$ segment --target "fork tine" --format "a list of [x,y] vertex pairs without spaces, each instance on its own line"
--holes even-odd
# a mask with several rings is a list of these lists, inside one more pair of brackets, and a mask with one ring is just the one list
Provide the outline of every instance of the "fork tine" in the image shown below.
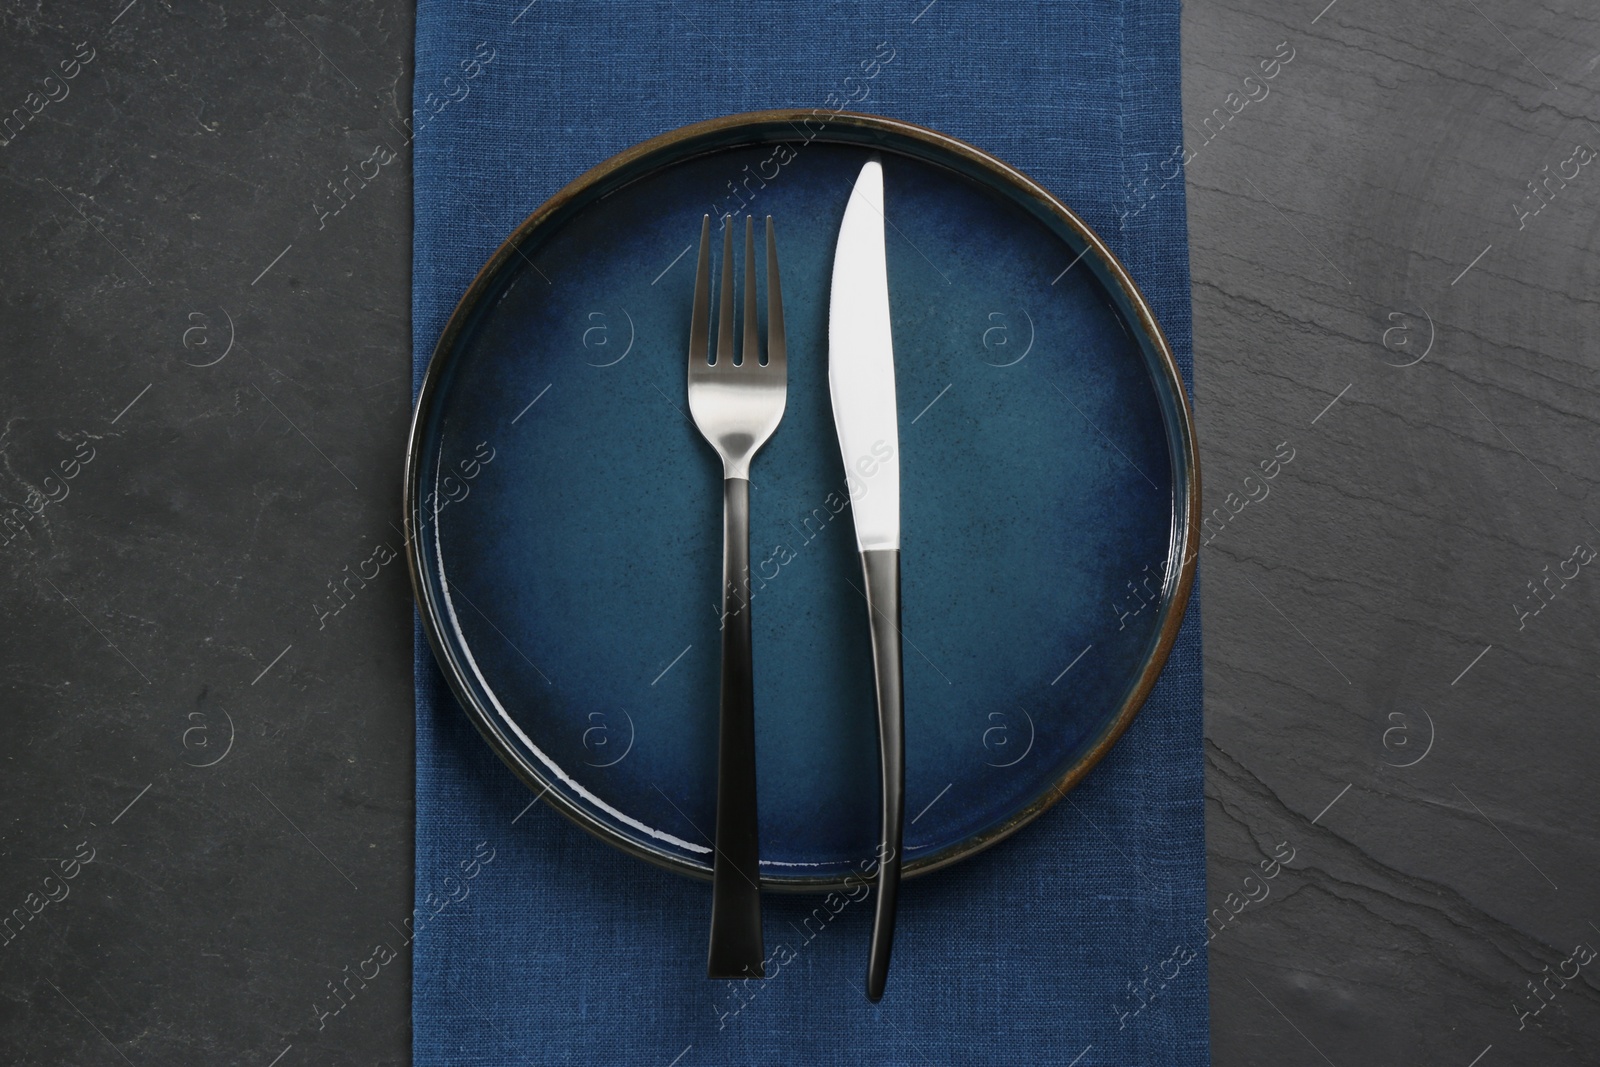
[[703,219],[694,292],[689,349],[689,364],[691,373],[695,370],[696,360],[701,367],[706,365],[709,357],[710,299],[709,295],[710,273],[710,254],[709,239],[710,216],[706,214]]
[[753,234],[753,216],[746,215],[745,254],[744,334],[741,349],[741,365],[759,365],[760,360],[755,261],[755,248]]
[[768,317],[768,366],[780,375],[786,373],[786,345],[778,261],[773,218],[767,215],[766,222]]
[[734,355],[734,320],[731,216],[724,215],[723,219],[724,241],[719,304],[718,340],[715,364],[725,369],[733,367]]

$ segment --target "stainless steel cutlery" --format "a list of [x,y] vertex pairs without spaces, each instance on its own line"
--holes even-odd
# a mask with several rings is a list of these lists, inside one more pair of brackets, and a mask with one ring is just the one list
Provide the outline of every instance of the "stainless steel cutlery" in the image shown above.
[[844,467],[854,487],[851,504],[862,566],[871,631],[878,710],[882,802],[877,895],[867,977],[867,996],[879,1001],[885,988],[893,939],[901,864],[904,793],[904,741],[900,590],[900,491],[896,393],[887,275],[882,166],[876,159],[864,164],[844,213],[834,258],[830,304],[828,372],[833,411]]
[[746,218],[742,349],[735,362],[732,219],[725,217],[716,352],[710,355],[710,216],[703,218],[694,295],[687,372],[687,399],[695,425],[723,460],[724,523],[718,788],[714,845],[712,917],[707,976],[714,978],[764,977],[761,914],[749,573],[749,463],[783,418],[787,392],[786,351],[778,264],[772,218],[766,220],[768,323],[767,361],[760,361],[753,219]]
[[[724,527],[721,689],[712,911],[708,974],[714,978],[763,977],[749,570],[749,471],[751,459],[775,430],[785,410],[787,387],[783,315],[772,218],[766,220],[768,360],[760,362],[753,219],[746,217],[742,351],[735,363],[732,219],[725,219],[715,357],[709,353],[711,218],[702,221],[688,360],[688,401],[694,423],[724,462]],[[833,263],[829,319],[828,378],[839,448],[848,479],[872,642],[879,731],[881,798],[876,900],[866,985],[868,998],[876,1002],[884,993],[892,948],[901,868],[905,761],[901,633],[899,440],[886,259],[882,165],[873,158],[861,170],[844,213]]]

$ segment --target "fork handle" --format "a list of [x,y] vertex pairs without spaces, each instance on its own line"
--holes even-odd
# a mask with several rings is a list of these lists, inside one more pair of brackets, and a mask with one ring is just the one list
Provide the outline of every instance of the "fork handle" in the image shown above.
[[724,531],[720,717],[712,911],[708,969],[709,978],[760,978],[765,976],[760,896],[751,621],[749,598],[749,480],[732,476],[724,480]]
[[870,549],[861,554],[871,629],[878,712],[882,796],[878,888],[869,957],[866,990],[870,1002],[880,1001],[886,985],[895,926],[901,863],[905,776],[902,646],[901,639],[900,554],[898,549]]

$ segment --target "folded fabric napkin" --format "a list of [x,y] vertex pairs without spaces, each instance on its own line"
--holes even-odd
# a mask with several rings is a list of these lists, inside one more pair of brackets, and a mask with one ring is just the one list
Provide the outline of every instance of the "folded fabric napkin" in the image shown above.
[[[457,707],[420,635],[417,644],[416,896],[413,1009],[415,1063],[432,1064],[913,1064],[1206,1065],[1208,1058],[1199,609],[1196,596],[1164,674],[1132,728],[1080,787],[1016,836],[975,858],[905,884],[889,994],[875,1006],[861,992],[871,908],[857,906],[809,923],[821,897],[766,895],[770,947],[785,939],[793,950],[763,983],[710,982],[703,976],[710,887],[657,869],[598,842],[543,805],[492,754]],[[490,252],[539,203],[592,165],[648,137],[709,116],[768,108],[848,108],[906,119],[965,139],[1029,174],[1081,214],[1125,263],[1155,309],[1188,379],[1191,333],[1181,133],[1178,0],[1079,0],[1039,5],[980,5],[943,0],[888,4],[460,2],[420,0],[416,39],[415,120],[414,382],[418,382],[453,305]],[[859,78],[863,59],[879,62],[872,79]]]

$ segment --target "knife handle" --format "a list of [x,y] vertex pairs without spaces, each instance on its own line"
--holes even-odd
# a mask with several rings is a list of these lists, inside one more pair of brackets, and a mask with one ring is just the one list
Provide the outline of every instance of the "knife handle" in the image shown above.
[[901,870],[905,764],[900,584],[900,554],[898,549],[870,549],[861,553],[871,627],[878,709],[882,799],[882,826],[880,839],[878,888],[867,975],[867,996],[872,1003],[881,1000],[886,984],[895,927],[897,899]]
[[743,478],[724,479],[724,530],[718,776],[713,868],[712,914],[707,973],[709,978],[764,978],[764,955],[760,898],[751,621],[749,598],[749,481]]

